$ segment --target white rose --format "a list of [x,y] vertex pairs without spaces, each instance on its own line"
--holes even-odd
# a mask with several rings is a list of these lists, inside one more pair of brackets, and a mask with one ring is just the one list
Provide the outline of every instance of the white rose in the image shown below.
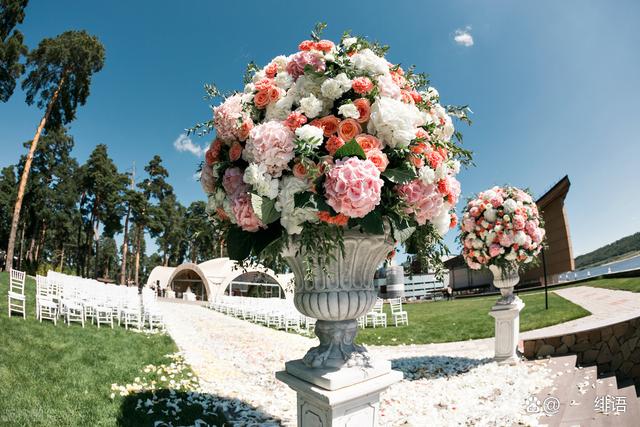
[[438,233],[442,236],[448,231],[450,227],[451,219],[450,211],[451,207],[448,203],[444,203],[442,208],[439,214],[431,221]]
[[392,148],[401,147],[407,147],[414,138],[417,128],[425,124],[424,117],[414,105],[404,103],[398,100],[386,97],[380,97],[373,103],[368,128],[369,133],[376,135],[381,140]]
[[517,257],[517,252],[513,250],[511,250],[503,257],[508,261],[514,261]]
[[355,43],[357,43],[357,38],[355,37],[347,37],[349,38],[345,38],[342,42],[342,44],[345,48],[349,48],[351,46]]
[[252,80],[253,83],[256,83],[265,78],[266,78],[266,74],[264,70],[265,69],[263,69],[256,72],[253,77]]
[[524,231],[518,231],[514,236],[514,243],[515,243],[521,246],[525,244],[527,239],[526,240],[526,235]]
[[484,246],[484,242],[480,239],[474,239],[472,242],[472,247],[475,249],[479,249],[483,247]]
[[367,73],[375,75],[383,74],[389,71],[389,67],[387,62],[385,59],[378,56],[370,49],[365,49],[360,51],[351,57],[351,62],[355,69]]
[[253,83],[249,83],[245,85],[244,89],[244,93],[251,93],[255,91],[255,86]]
[[265,121],[269,121],[273,120],[278,121],[282,121],[286,119],[291,112],[293,102],[293,98],[288,95],[287,96],[280,98],[277,102],[268,104],[265,111]]
[[419,179],[424,183],[424,184],[429,185],[434,183],[436,175],[434,170],[427,166],[426,166],[418,170]]
[[456,175],[460,172],[461,166],[461,165],[460,161],[453,159],[455,160],[450,161],[449,163],[449,167],[452,172]]
[[340,106],[338,110],[338,113],[343,116],[343,117],[348,118],[358,119],[360,116],[359,110],[357,108],[353,103],[348,103]]
[[490,245],[493,241],[496,236],[496,234],[494,231],[490,231],[488,232],[487,232],[484,238],[486,245]]
[[298,138],[305,141],[309,143],[315,147],[319,146],[323,141],[323,129],[316,126],[306,125],[296,128],[295,133]]
[[324,55],[324,57],[326,62],[335,62],[335,55],[332,53],[328,53]]
[[281,71],[275,76],[274,81],[275,85],[280,88],[286,90],[287,90],[292,86],[294,82],[293,78],[290,74],[285,71]]
[[278,179],[272,178],[268,173],[265,164],[259,164],[251,163],[244,172],[243,179],[244,182],[252,186],[256,191],[258,195],[274,199],[278,196]]
[[445,163],[441,163],[436,169],[435,174],[436,180],[440,180],[445,178],[448,175],[449,171],[448,167]]
[[287,57],[283,55],[280,55],[276,57],[271,61],[277,65],[278,73],[279,73],[285,70],[287,65],[288,61]]
[[427,95],[430,101],[438,101],[439,99],[439,95],[438,91],[434,88],[433,87],[429,87],[427,90]]
[[485,210],[483,215],[486,220],[492,223],[496,221],[497,217],[497,210],[492,207],[489,207]]
[[509,198],[504,201],[503,206],[504,209],[506,213],[511,213],[515,211],[517,207],[517,203],[514,199]]
[[309,118],[313,118],[317,117],[320,112],[322,111],[323,107],[323,103],[317,98],[312,94],[300,100],[300,111],[304,114]]
[[383,96],[395,99],[401,99],[401,92],[400,88],[393,80],[390,73],[386,72],[377,78],[377,82],[380,95]]

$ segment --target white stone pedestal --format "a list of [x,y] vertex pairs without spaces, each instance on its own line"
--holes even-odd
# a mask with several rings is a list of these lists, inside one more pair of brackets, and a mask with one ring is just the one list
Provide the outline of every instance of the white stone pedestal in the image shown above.
[[501,363],[515,363],[518,359],[516,352],[519,332],[519,313],[525,305],[517,296],[512,304],[498,304],[494,305],[489,313],[495,320],[495,360]]
[[286,363],[286,371],[276,372],[276,378],[283,382],[297,392],[297,423],[299,427],[374,427],[378,425],[379,395],[391,385],[401,380],[403,376],[401,372],[390,370],[390,361],[373,361],[370,367],[346,367],[339,369],[308,368],[299,360],[294,360]]

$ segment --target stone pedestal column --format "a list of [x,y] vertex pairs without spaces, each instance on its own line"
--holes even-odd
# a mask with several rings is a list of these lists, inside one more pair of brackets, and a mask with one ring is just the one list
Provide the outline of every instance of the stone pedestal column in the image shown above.
[[489,315],[495,318],[495,360],[502,363],[512,363],[518,360],[516,349],[518,341],[519,329],[519,316],[520,312],[525,305],[517,296],[511,304],[498,304],[494,305],[489,313]]
[[297,425],[301,427],[374,427],[378,425],[378,417],[380,394],[391,385],[402,379],[402,372],[391,370],[389,361],[373,361],[369,367],[344,367],[339,369],[323,368],[309,368],[300,360],[294,360],[286,363],[286,371],[276,372],[276,377],[297,392]]

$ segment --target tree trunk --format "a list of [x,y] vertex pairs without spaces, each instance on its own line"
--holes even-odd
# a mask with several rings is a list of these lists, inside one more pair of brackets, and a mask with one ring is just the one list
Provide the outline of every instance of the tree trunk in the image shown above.
[[62,244],[61,247],[60,257],[59,268],[59,272],[61,272],[63,271],[63,267],[64,261],[65,251],[64,244]]
[[141,231],[144,228],[139,225],[138,226],[136,238],[136,247],[135,266],[135,270],[134,281],[136,286],[139,286],[139,274],[140,258],[141,236]]
[[[26,224],[23,223],[21,233],[20,244],[18,268],[21,269],[22,267],[23,254],[24,244],[24,239]],[[9,265],[6,270],[9,271],[11,267]]]
[[131,211],[131,205],[129,202],[125,219],[124,230],[124,234],[122,248],[122,262],[120,276],[120,284],[125,285],[127,284],[126,279],[126,268],[127,262],[128,242],[129,219]]
[[23,199],[30,170],[35,151],[42,132],[48,119],[52,109],[57,99],[66,77],[66,71],[64,71],[57,88],[52,97],[48,105],[45,113],[40,122],[28,153],[25,163],[19,186],[12,219],[11,228],[7,250],[7,270],[10,270],[13,266],[14,247]]
[[38,263],[40,258],[40,256],[44,250],[44,246],[46,238],[47,225],[45,221],[43,221],[42,224],[41,236],[36,247],[35,256],[35,262]]
[[25,257],[27,261],[32,262],[33,262],[34,258],[35,243],[36,241],[35,236],[32,236],[30,240],[29,247],[27,251],[26,257]]

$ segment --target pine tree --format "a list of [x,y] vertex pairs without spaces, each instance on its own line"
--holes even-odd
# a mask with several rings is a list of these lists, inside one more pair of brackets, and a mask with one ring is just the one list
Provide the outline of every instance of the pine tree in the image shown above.
[[26,102],[30,105],[37,101],[37,106],[45,111],[30,147],[20,181],[14,209],[7,251],[7,269],[12,267],[15,240],[20,219],[20,212],[33,157],[41,135],[44,129],[55,129],[74,120],[78,105],[84,105],[89,95],[92,75],[101,70],[104,62],[104,48],[97,38],[83,31],[68,31],[54,38],[42,40],[37,48],[28,54],[27,67],[30,71],[22,86],[26,93]]
[[8,101],[15,89],[17,79],[24,73],[25,67],[20,61],[23,56],[27,54],[27,48],[24,44],[24,38],[21,32],[15,29],[17,25],[23,22],[25,16],[24,11],[29,0],[0,0],[0,102],[4,102]]

